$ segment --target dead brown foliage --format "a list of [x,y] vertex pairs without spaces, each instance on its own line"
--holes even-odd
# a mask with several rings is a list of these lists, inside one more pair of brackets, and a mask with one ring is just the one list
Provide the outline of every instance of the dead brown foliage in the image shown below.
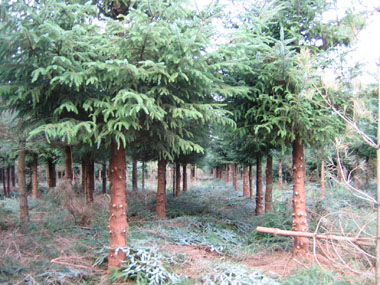
[[94,201],[89,203],[86,202],[84,197],[79,195],[73,189],[71,184],[66,181],[61,181],[53,191],[51,194],[58,198],[61,203],[62,207],[68,211],[73,217],[75,224],[80,225],[90,225],[91,221],[96,215],[97,212],[102,211],[109,211],[109,201],[105,195],[94,195]]

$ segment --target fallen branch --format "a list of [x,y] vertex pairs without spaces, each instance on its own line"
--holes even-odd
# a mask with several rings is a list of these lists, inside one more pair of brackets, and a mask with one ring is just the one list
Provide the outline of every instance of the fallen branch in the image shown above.
[[326,234],[319,234],[307,232],[300,232],[277,229],[277,228],[258,227],[256,228],[257,232],[269,233],[277,235],[290,236],[304,237],[322,239],[327,239],[341,241],[348,241],[359,245],[366,246],[375,246],[375,243],[373,238],[360,238],[352,237],[338,236]]
[[86,266],[88,265],[75,264],[66,262],[66,260],[71,260],[76,261],[74,260],[79,258],[75,258],[67,257],[69,258],[61,257],[57,257],[59,258],[52,259],[50,262],[52,263],[69,266],[70,267],[75,267],[85,269],[92,271],[97,271],[97,269],[90,265]]

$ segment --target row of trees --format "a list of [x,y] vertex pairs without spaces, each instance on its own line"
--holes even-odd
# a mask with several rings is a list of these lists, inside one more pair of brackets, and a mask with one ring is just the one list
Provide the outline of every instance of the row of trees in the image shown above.
[[[26,150],[44,145],[58,145],[65,148],[65,165],[72,165],[72,157],[78,155],[83,163],[83,168],[91,177],[95,159],[110,160],[109,169],[111,199],[109,232],[110,238],[109,267],[118,267],[124,258],[124,252],[116,248],[126,247],[126,234],[128,227],[126,216],[126,153],[130,154],[134,161],[157,161],[157,185],[156,212],[158,218],[166,218],[166,166],[168,162],[176,164],[193,164],[201,157],[210,142],[213,146],[213,166],[228,164],[257,165],[256,214],[262,214],[264,210],[260,168],[263,156],[267,156],[267,170],[271,168],[271,151],[275,149],[284,151],[291,146],[293,155],[293,231],[308,231],[304,182],[305,173],[304,146],[318,146],[332,139],[344,126],[326,106],[323,98],[312,93],[316,86],[325,91],[319,72],[331,64],[331,50],[350,44],[352,27],[360,28],[363,23],[349,13],[344,18],[328,22],[320,19],[331,3],[324,1],[259,1],[253,4],[244,3],[244,11],[236,17],[225,13],[221,6],[212,4],[200,9],[185,1],[92,1],[94,2],[49,0],[44,2],[11,1],[0,6],[2,40],[0,44],[1,64],[2,106],[17,115],[19,173],[23,174]],[[294,254],[304,256],[308,251],[308,239],[295,237]],[[348,94],[340,94],[334,98],[334,105],[345,106]],[[23,208],[27,204],[23,181],[19,190]],[[68,180],[72,180],[72,170],[67,167],[65,174]],[[268,198],[267,210],[271,209],[270,188],[267,188]],[[225,22],[223,30],[217,23]]]

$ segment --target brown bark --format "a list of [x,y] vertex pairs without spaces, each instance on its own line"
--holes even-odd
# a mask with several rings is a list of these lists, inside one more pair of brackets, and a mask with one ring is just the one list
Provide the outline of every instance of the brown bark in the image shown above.
[[101,174],[102,178],[102,194],[106,194],[107,190],[107,177],[106,173],[107,171],[106,162],[103,162],[102,165],[102,170]]
[[32,176],[32,196],[34,199],[38,199],[38,156],[35,152],[33,155]]
[[82,157],[81,168],[81,190],[82,194],[84,194],[87,200],[87,189],[86,178],[87,172],[86,168],[87,164],[86,161],[86,157],[84,156]]
[[172,183],[173,197],[175,197],[176,181],[176,167],[174,162],[173,161],[172,172]]
[[125,149],[121,143],[118,149],[116,141],[112,139],[111,146],[110,175],[110,192],[111,196],[110,207],[109,232],[110,236],[109,247],[110,247],[108,259],[108,269],[120,267],[126,255],[120,249],[116,255],[115,248],[126,247],[126,234],[128,230],[127,216],[126,189],[126,170]]
[[176,164],[176,184],[175,197],[179,197],[181,188],[181,176],[180,163],[178,162],[174,163]]
[[250,199],[253,200],[253,194],[252,179],[252,165],[249,165],[249,175],[248,173],[249,179],[249,189]]
[[145,161],[143,161],[142,164],[142,186],[141,186],[144,191],[145,187]]
[[263,190],[262,175],[262,157],[261,155],[257,155],[257,160],[256,165],[257,163],[256,170],[256,207],[255,211],[256,215],[262,215],[264,212],[264,202],[263,204],[264,196]]
[[248,177],[248,166],[244,165],[243,170],[243,197],[245,197],[249,196],[249,192]]
[[225,171],[224,181],[227,183],[229,183],[229,165],[225,165],[224,167]]
[[358,151],[356,154],[356,186],[359,190],[361,186],[361,182],[360,165],[360,159]]
[[137,160],[133,159],[132,162],[132,187],[133,191],[137,191],[138,187],[137,182],[138,184],[137,177]]
[[18,168],[19,188],[19,192],[20,214],[20,219],[22,228],[26,228],[29,221],[29,213],[28,209],[27,192],[26,184],[25,169],[25,164],[26,166],[25,158],[26,154],[25,150],[24,145],[21,145],[19,150],[18,153]]
[[183,183],[182,187],[184,192],[186,192],[188,187],[187,182],[187,164],[183,164],[183,169],[182,173],[183,177]]
[[52,158],[48,158],[47,163],[48,161],[48,185],[50,190],[55,187],[56,187],[56,174],[55,163],[54,163]]
[[237,174],[238,168],[237,164],[234,164],[233,173],[233,184],[236,192],[237,190],[238,192]]
[[[306,207],[305,182],[305,174],[304,176],[305,168],[304,160],[303,147],[299,135],[296,135],[296,139],[293,143],[293,198],[293,213],[292,230],[300,232],[308,232],[307,216]],[[293,251],[294,255],[299,256],[305,257],[307,255],[308,251],[309,242],[307,238],[301,237],[294,237],[294,246]]]
[[71,146],[66,146],[65,149],[65,178],[71,185],[73,178],[72,161],[72,151]]
[[1,169],[2,173],[2,178],[3,188],[4,196],[7,197],[7,193],[6,182],[6,172],[4,168]]
[[12,187],[15,187],[16,185],[16,179],[15,166],[11,166],[11,181]]
[[271,155],[269,155],[267,156],[266,175],[266,181],[265,200],[265,213],[272,211],[272,196],[273,176],[273,160]]
[[280,160],[279,163],[279,187],[281,188],[283,187],[283,183],[282,168],[282,160]]
[[85,165],[86,172],[85,176],[86,192],[86,202],[89,203],[93,202],[94,188],[95,183],[94,170],[94,163],[91,157],[91,154],[89,153],[88,152],[85,156]]
[[160,159],[159,161],[158,159],[158,168],[157,175],[158,181],[157,185],[156,206],[156,213],[158,218],[161,219],[165,219],[166,217],[166,162],[164,159]]
[[195,171],[196,167],[194,164],[191,168],[191,180],[193,181],[195,178]]
[[11,168],[9,167],[7,167],[7,195],[5,196],[10,197],[11,187],[10,178]]
[[325,196],[325,175],[324,168],[325,168],[324,164],[324,160],[322,160],[321,163],[321,173],[320,177],[321,181],[321,198],[324,198]]

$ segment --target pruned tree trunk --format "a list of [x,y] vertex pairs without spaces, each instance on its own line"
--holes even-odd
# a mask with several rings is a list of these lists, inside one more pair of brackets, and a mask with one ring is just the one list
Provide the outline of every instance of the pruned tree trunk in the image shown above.
[[6,182],[6,172],[4,168],[0,171],[2,171],[2,178],[3,188],[4,196],[7,197],[7,193]]
[[249,189],[250,199],[253,200],[253,193],[252,178],[252,165],[249,165],[249,175],[248,173],[249,179]]
[[282,172],[283,174],[282,167],[282,161],[280,158],[279,163],[279,187],[282,188],[283,186],[283,176]]
[[29,212],[28,208],[27,191],[26,184],[25,169],[26,165],[25,158],[26,154],[25,147],[25,143],[20,143],[20,148],[18,152],[18,168],[19,188],[19,192],[20,214],[20,219],[22,228],[26,229],[29,221]]
[[132,187],[133,191],[137,191],[138,187],[137,182],[138,184],[137,177],[137,160],[133,159],[132,162]]
[[181,178],[180,163],[178,162],[174,163],[176,164],[176,186],[175,197],[179,197],[181,188]]
[[72,163],[72,151],[71,146],[66,146],[65,149],[65,178],[71,185],[72,183],[73,178]]
[[266,181],[265,200],[265,213],[272,211],[272,197],[273,177],[273,160],[271,155],[269,155],[267,156],[266,175]]
[[107,190],[107,177],[106,173],[107,171],[106,162],[103,162],[102,165],[102,173],[101,171],[102,179],[102,194],[106,194]]
[[116,253],[115,248],[126,247],[126,236],[128,229],[127,217],[126,188],[126,170],[125,149],[123,145],[117,146],[117,142],[113,139],[111,143],[110,178],[110,192],[111,196],[110,207],[109,231],[110,237],[109,244],[108,269],[120,267],[125,257],[124,251],[119,250]]
[[90,157],[89,165],[90,173],[89,171],[90,185],[89,197],[91,202],[93,202],[94,197],[93,199],[95,188],[95,163],[93,159],[91,158]]
[[233,186],[234,184],[235,191],[238,191],[237,175],[237,164],[234,164],[233,173]]
[[11,187],[11,177],[10,179],[11,173],[10,175],[11,171],[11,169],[8,165],[7,170],[7,197],[10,197]]
[[[294,142],[293,143],[293,199],[293,213],[292,230],[302,232],[308,232],[307,216],[306,207],[305,182],[305,174],[304,176],[305,168],[304,160],[303,147],[298,133]],[[299,256],[305,257],[308,252],[309,242],[307,238],[303,237],[294,237],[294,246],[293,251],[294,255]]]
[[243,170],[243,197],[245,197],[249,196],[249,191],[248,174],[248,166],[244,165]]
[[48,158],[47,163],[48,161],[48,185],[50,190],[52,190],[55,186],[56,188],[56,174],[55,163],[54,163],[52,158]]
[[192,165],[191,170],[191,181],[192,183],[195,179],[195,172],[196,166],[194,165]]
[[359,152],[357,152],[356,155],[356,186],[359,190],[361,186],[361,180],[360,165],[360,161]]
[[173,197],[175,197],[176,183],[176,166],[174,162],[173,161],[172,172],[172,185]]
[[32,196],[34,199],[38,199],[38,156],[35,152],[33,155],[32,173]]
[[161,219],[165,219],[166,217],[166,161],[163,159],[159,159],[158,162],[157,178],[158,178],[157,188],[156,201],[156,213],[158,218]]
[[141,186],[144,191],[145,187],[145,161],[143,161],[142,164],[142,186]]
[[257,156],[256,167],[256,205],[255,214],[258,215],[262,215],[264,212],[264,202],[263,204],[264,198],[263,188],[262,177],[262,157],[259,153]]
[[16,185],[16,179],[15,166],[13,166],[15,165],[11,166],[11,181],[12,187],[15,187]]
[[225,183],[229,183],[229,166],[228,164],[224,166],[225,170],[225,175],[224,177]]
[[81,190],[82,194],[84,194],[87,200],[87,187],[86,178],[87,172],[86,168],[87,164],[86,161],[86,157],[85,154],[82,158],[81,167]]
[[183,169],[182,173],[183,177],[183,183],[182,188],[184,192],[186,192],[188,187],[187,182],[187,165],[185,162],[183,165]]
[[321,173],[320,177],[321,181],[321,198],[324,198],[325,196],[325,175],[324,168],[325,168],[324,164],[324,160],[322,160],[321,163]]

